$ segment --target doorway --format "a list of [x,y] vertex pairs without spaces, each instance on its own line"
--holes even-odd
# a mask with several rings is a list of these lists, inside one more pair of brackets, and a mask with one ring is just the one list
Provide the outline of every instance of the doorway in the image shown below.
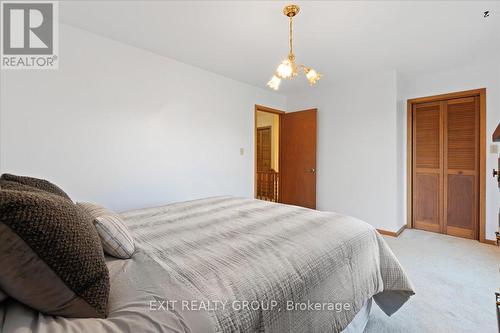
[[256,128],[256,171],[255,175],[256,179],[256,198],[262,200],[277,202],[279,201],[279,160],[280,138],[280,113],[272,112],[268,111],[256,110],[255,116]]
[[485,241],[485,213],[486,117],[486,89],[479,89],[408,100],[408,143],[407,147],[408,193],[408,227],[466,238]]
[[286,113],[282,111],[262,106],[255,105],[255,198],[262,200],[284,203],[316,209],[316,152],[317,110],[313,109]]

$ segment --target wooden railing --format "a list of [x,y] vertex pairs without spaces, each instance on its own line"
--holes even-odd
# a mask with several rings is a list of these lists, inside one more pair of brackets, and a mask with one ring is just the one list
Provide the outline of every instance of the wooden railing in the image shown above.
[[278,202],[279,188],[279,173],[273,170],[267,171],[257,171],[257,199],[269,201]]

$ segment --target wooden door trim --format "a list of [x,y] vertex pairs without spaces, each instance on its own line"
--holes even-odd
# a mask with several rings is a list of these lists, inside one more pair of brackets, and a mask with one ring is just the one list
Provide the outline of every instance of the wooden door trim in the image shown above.
[[[281,129],[282,123],[282,115],[285,114],[285,111],[280,110],[256,104],[255,103],[254,110],[254,131],[253,129],[254,135],[254,198],[258,197],[257,196],[257,128],[258,130],[257,123],[257,112],[265,112],[279,115],[279,125],[278,141],[279,152],[278,161],[279,169],[281,166],[281,150],[282,136],[281,138],[282,133]],[[279,188],[279,193],[281,193],[281,188]]]
[[450,93],[409,99],[407,101],[407,222],[406,224],[407,228],[413,228],[413,144],[413,106],[420,103],[435,102],[439,102],[444,100],[460,98],[474,97],[478,96],[480,105],[479,112],[480,119],[479,122],[479,242],[491,244],[491,241],[486,239],[486,232],[485,228],[486,220],[486,88],[477,89]]
[[403,225],[400,229],[395,232],[392,231],[388,231],[384,229],[376,229],[380,234],[394,237],[398,237],[406,228],[406,225]]
[[471,97],[477,96],[481,96],[482,94],[486,94],[486,88],[479,88],[481,89],[476,89],[464,91],[449,93],[430,96],[414,98],[412,99],[408,99],[408,103],[417,104],[429,102],[434,102],[451,99]]
[[283,111],[260,105],[255,104],[255,111],[258,111],[272,113],[280,115],[285,113],[285,111]]

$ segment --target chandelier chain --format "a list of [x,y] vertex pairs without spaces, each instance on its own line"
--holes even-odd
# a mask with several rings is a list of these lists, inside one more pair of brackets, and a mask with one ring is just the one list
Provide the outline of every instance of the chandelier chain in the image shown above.
[[289,25],[289,44],[290,46],[289,57],[294,57],[293,54],[293,17],[290,17],[289,20],[290,20]]

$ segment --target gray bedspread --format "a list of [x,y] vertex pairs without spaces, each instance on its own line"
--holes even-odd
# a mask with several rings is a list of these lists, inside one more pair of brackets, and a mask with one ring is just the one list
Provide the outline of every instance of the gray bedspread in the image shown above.
[[138,244],[139,251],[131,260],[113,260],[108,263],[111,279],[110,314],[107,319],[70,319],[45,316],[11,300],[0,308],[0,331],[5,333],[86,332],[341,332],[371,297],[389,315],[396,311],[413,293],[413,289],[405,273],[384,240],[373,227],[359,220],[341,215],[255,200],[227,197],[217,197],[126,212],[122,214]]
[[[371,296],[388,315],[393,314],[414,292],[410,282],[396,258],[383,239],[373,227],[359,220],[338,214],[256,200],[230,197],[218,197],[134,211],[123,214],[134,235],[146,252],[168,272],[190,290],[197,300],[213,306],[210,310],[217,332],[339,332],[345,328]],[[256,306],[242,309],[245,300]],[[228,306],[215,308],[217,302],[224,302]],[[330,310],[342,304],[342,311]],[[304,307],[308,302],[319,308]]]

